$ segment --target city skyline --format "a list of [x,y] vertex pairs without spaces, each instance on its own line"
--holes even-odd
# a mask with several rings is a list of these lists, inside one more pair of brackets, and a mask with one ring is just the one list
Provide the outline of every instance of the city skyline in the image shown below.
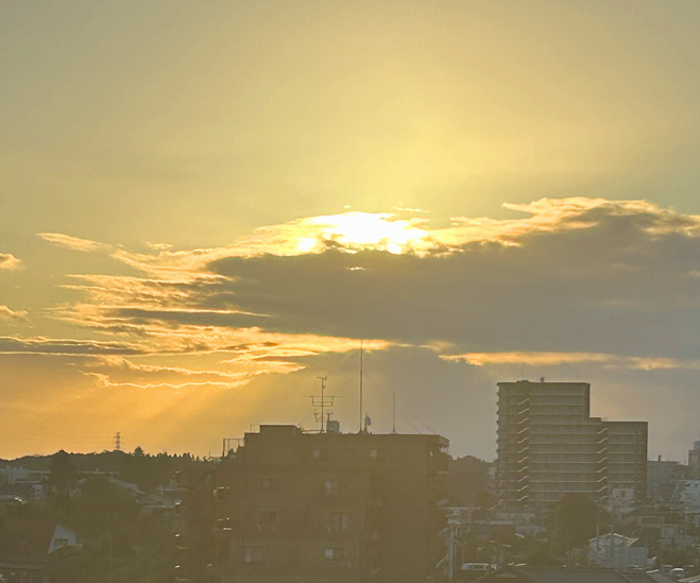
[[[438,433],[449,438],[453,454],[493,459],[496,452],[496,382],[523,379],[591,382],[594,417],[649,421],[649,456],[681,460],[700,436],[697,337],[700,320],[700,137],[697,27],[700,5],[693,2],[439,2],[206,2],[90,4],[68,0],[58,3],[4,2],[0,7],[1,124],[0,303],[0,456],[109,449],[117,431],[126,450],[219,453],[223,437],[240,437],[253,424],[315,424],[309,398],[325,375],[342,431],[355,432],[365,411],[377,432],[391,431],[394,394],[398,432]],[[359,343],[364,345],[364,412],[358,411]]]

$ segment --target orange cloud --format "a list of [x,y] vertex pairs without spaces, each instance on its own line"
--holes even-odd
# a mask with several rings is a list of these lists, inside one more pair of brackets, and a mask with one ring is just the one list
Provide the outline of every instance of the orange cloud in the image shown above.
[[8,306],[4,305],[0,305],[0,319],[11,320],[23,322],[27,322],[27,312],[19,310],[11,310]]
[[564,364],[593,364],[608,368],[615,368],[645,370],[670,370],[674,369],[695,370],[700,370],[700,360],[683,360],[668,358],[622,356],[611,354],[575,352],[505,352],[483,353],[446,354],[439,357],[446,361],[461,361],[476,366],[482,366],[512,364],[520,364],[536,366],[558,366]]
[[0,253],[0,269],[13,270],[21,268],[22,262],[12,254],[4,253]]

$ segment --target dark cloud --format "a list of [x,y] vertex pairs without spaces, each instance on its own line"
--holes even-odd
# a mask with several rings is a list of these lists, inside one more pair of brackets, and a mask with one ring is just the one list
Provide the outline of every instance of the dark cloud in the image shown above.
[[9,354],[18,353],[56,355],[136,355],[145,353],[145,351],[126,343],[68,340],[45,339],[41,338],[29,339],[23,339],[8,337],[0,337],[0,354]]
[[[418,344],[434,341],[449,342],[468,350],[489,351],[508,350],[602,352],[642,356],[692,357],[700,316],[700,239],[683,231],[695,223],[688,218],[651,213],[647,210],[620,212],[615,206],[582,212],[566,220],[586,225],[579,228],[529,232],[518,237],[516,246],[497,243],[468,243],[450,255],[395,255],[380,251],[363,251],[352,255],[331,249],[322,254],[291,257],[224,258],[209,266],[216,273],[233,279],[221,284],[235,300],[236,309],[270,315],[259,323],[267,330],[294,332],[302,330],[319,334],[387,339]],[[233,303],[224,299],[218,308],[230,308]]]
[[252,326],[260,323],[261,317],[257,315],[225,311],[189,310],[152,310],[141,308],[121,308],[107,311],[107,317],[129,320],[134,323],[145,323],[153,321],[158,321],[173,325],[223,326],[235,328]]

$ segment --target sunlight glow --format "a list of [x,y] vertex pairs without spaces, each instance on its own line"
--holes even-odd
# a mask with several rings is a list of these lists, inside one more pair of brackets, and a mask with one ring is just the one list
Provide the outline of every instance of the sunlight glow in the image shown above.
[[[394,254],[399,254],[410,249],[418,250],[427,247],[428,232],[422,228],[424,221],[420,219],[398,219],[393,214],[381,213],[350,212],[344,214],[313,217],[304,222],[309,231],[316,236],[317,244],[322,246],[325,241],[331,240],[350,250],[372,249],[377,250],[385,250]],[[304,237],[299,241],[305,241]]]

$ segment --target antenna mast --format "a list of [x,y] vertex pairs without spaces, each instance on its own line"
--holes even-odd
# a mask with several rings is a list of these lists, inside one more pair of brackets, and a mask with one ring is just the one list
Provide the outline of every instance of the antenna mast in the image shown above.
[[393,395],[393,426],[392,433],[396,434],[396,394],[394,390]]
[[361,433],[363,430],[363,340],[361,340],[360,347],[360,367],[359,390],[359,432]]
[[[320,418],[321,426],[320,433],[325,433],[325,409],[333,408],[335,396],[325,396],[325,383],[327,379],[327,375],[323,377],[317,377],[321,382],[321,392],[320,396],[310,396],[312,403],[312,407],[316,408],[320,408]],[[330,418],[331,413],[329,410],[328,414]]]

